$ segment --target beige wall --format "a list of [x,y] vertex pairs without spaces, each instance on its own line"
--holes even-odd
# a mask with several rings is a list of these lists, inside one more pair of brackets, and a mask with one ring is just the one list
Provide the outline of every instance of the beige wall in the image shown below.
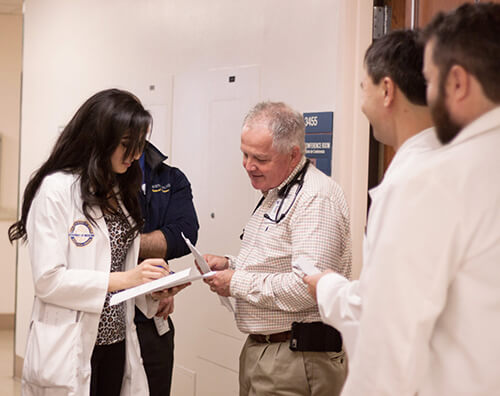
[[1,138],[0,155],[0,250],[1,254],[0,273],[0,314],[13,314],[15,297],[15,247],[10,244],[7,237],[7,229],[15,219],[17,203],[18,179],[19,135],[21,79],[22,43],[22,15],[12,15],[0,14],[0,134]]
[[369,125],[368,121],[361,111],[361,92],[360,87],[363,65],[364,54],[372,39],[372,0],[342,0],[340,4],[339,29],[339,37],[349,38],[339,42],[339,53],[337,65],[338,71],[338,79],[337,88],[339,92],[335,128],[336,132],[334,146],[343,148],[335,151],[334,164],[335,172],[334,176],[343,188],[351,209],[351,229],[353,240],[353,278],[358,278],[362,265],[362,247],[367,208],[368,163],[369,141]]

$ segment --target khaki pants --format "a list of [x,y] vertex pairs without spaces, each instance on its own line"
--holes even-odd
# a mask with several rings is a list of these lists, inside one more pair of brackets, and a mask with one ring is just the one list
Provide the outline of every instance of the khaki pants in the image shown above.
[[294,352],[289,349],[289,342],[275,343],[258,343],[248,337],[240,355],[240,368],[239,372],[240,396],[260,396],[271,395],[290,396],[294,395],[307,396],[335,396],[340,395],[347,373],[347,359],[344,352]]

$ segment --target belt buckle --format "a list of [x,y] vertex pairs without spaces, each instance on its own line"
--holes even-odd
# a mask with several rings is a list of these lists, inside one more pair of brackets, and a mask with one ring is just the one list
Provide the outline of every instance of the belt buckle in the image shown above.
[[264,338],[267,343],[271,343],[271,339],[270,341],[271,336],[270,334],[266,334],[265,336],[264,334]]

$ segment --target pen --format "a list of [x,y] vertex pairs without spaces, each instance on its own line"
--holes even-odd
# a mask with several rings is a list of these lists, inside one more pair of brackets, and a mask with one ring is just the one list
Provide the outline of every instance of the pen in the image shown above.
[[[175,274],[175,271],[169,271],[169,275]],[[163,266],[159,265],[154,265],[159,268],[165,268]]]

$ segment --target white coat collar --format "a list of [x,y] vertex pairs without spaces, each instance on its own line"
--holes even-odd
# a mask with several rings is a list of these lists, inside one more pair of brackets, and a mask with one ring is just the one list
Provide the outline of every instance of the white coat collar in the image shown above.
[[385,173],[383,180],[376,186],[369,190],[369,194],[373,202],[377,193],[377,192],[384,182],[388,180],[393,173],[397,172],[408,159],[413,157],[413,153],[421,153],[435,149],[441,146],[435,132],[435,128],[431,127],[421,131],[408,139],[403,143],[395,154],[390,164]]
[[500,124],[500,106],[498,106],[493,109],[485,113],[473,121],[462,129],[459,133],[448,145],[453,146],[461,143],[467,140],[475,137],[480,134],[487,133],[498,128]]

